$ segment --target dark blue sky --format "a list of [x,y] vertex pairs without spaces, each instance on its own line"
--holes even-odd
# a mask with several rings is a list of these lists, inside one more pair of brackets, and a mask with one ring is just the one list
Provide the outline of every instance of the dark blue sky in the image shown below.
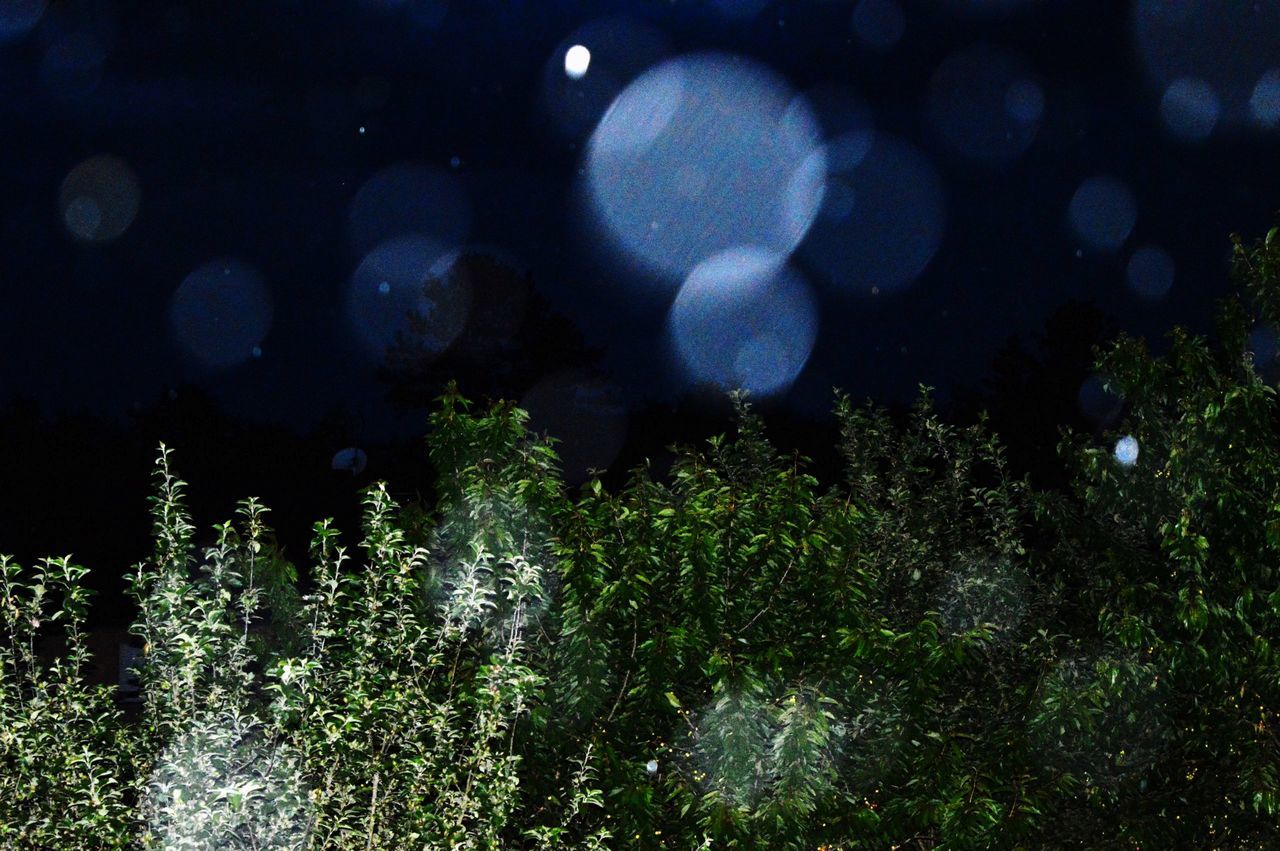
[[[733,64],[689,74],[682,108],[713,104],[704,139],[680,137],[690,162],[716,151],[710,174],[748,187],[733,207],[707,187],[704,230],[733,229],[777,204],[750,194],[770,180],[761,149],[716,138],[756,122],[759,97],[801,95],[828,149],[824,206],[793,247],[790,263],[817,320],[808,358],[761,343],[728,364],[804,363],[782,403],[807,414],[828,410],[831,385],[886,402],[909,396],[921,381],[948,393],[980,382],[1009,334],[1032,336],[1066,299],[1092,300],[1124,329],[1155,338],[1176,323],[1209,332],[1213,301],[1229,293],[1227,234],[1264,232],[1280,200],[1280,3],[1189,0],[1159,4],[1114,0],[862,0],[582,2],[497,0],[204,3],[48,2],[0,0],[0,402],[32,395],[52,414],[83,409],[116,416],[191,382],[207,389],[230,414],[307,430],[340,403],[350,407],[369,440],[421,432],[421,418],[394,415],[360,334],[352,334],[352,287],[370,250],[401,233],[385,223],[407,217],[441,248],[490,247],[532,272],[535,287],[604,351],[608,375],[632,403],[675,396],[685,379],[664,325],[676,290],[597,227],[610,213],[574,205],[592,171],[589,134],[615,95],[655,65],[709,52],[744,57],[759,86],[735,98]],[[580,91],[563,77],[564,48],[580,41],[593,51]],[[624,208],[656,183],[604,169]],[[209,295],[219,271],[239,287],[229,295]],[[387,174],[392,188],[357,197],[373,177]],[[783,338],[803,332],[773,306]],[[1168,293],[1140,295],[1133,284],[1159,288],[1173,270]],[[852,170],[837,186],[838,151]],[[681,172],[679,188],[708,170]],[[641,104],[662,106],[649,85]]]

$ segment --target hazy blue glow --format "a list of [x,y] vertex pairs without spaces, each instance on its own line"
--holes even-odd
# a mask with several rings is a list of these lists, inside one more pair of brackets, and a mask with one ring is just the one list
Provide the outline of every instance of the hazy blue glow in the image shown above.
[[1251,94],[1249,104],[1251,116],[1255,123],[1265,129],[1274,129],[1280,125],[1280,69],[1273,68],[1260,77]]
[[691,381],[711,383],[723,389],[743,388],[758,396],[769,396],[786,389],[801,372],[813,348],[818,326],[816,303],[804,281],[785,265],[784,255],[755,248],[740,248],[723,251],[696,267],[681,288],[669,313],[669,329],[682,362]]
[[223,368],[242,363],[252,357],[253,349],[260,344],[271,326],[273,311],[270,294],[260,275],[248,265],[235,259],[222,259],[201,266],[188,275],[174,293],[170,309],[170,323],[177,339],[198,361],[209,367]]
[[134,221],[139,209],[140,191],[136,175],[122,159],[109,155],[98,155],[80,162],[67,176],[60,187],[58,199],[64,225],[74,238],[80,241],[99,244],[110,242],[120,237]]
[[886,291],[903,287],[919,277],[936,253],[945,228],[946,212],[942,183],[930,161],[912,145],[883,133],[857,132],[841,136],[826,145],[827,180],[834,188],[824,196],[822,212],[800,249],[806,260],[832,284],[865,295],[875,286]]
[[625,440],[627,425],[627,413],[618,388],[586,370],[576,369],[551,374],[538,382],[521,399],[520,406],[530,414],[529,427],[537,433],[547,432],[559,441],[555,446],[565,480],[574,486],[588,480],[590,469],[606,469],[613,463]]
[[588,48],[580,44],[575,44],[566,51],[564,63],[565,74],[571,79],[578,80],[585,76],[590,65],[591,54]]
[[906,19],[902,8],[896,0],[859,0],[853,11],[851,23],[854,32],[863,43],[878,49],[886,49],[896,44],[905,33]]
[[1161,117],[1166,128],[1173,136],[1184,141],[1201,142],[1208,138],[1218,121],[1221,109],[1217,95],[1209,84],[1202,80],[1194,78],[1181,78],[1171,83],[1166,90],[1160,106]]
[[1122,465],[1127,467],[1135,465],[1139,454],[1139,448],[1138,441],[1133,436],[1124,436],[1117,441],[1114,452],[1117,461]]
[[747,244],[788,255],[807,231],[821,203],[825,173],[819,130],[811,111],[795,101],[785,83],[766,67],[742,58],[718,54],[700,54],[667,61],[643,74],[622,92],[604,116],[591,139],[586,165],[591,201],[606,234],[618,248],[666,276],[681,277],[713,254]]
[[658,762],[654,759],[650,759],[646,764],[646,772],[651,776],[656,774],[658,770]]
[[1175,262],[1167,252],[1156,246],[1144,246],[1135,251],[1127,265],[1126,278],[1130,289],[1141,296],[1152,299],[1163,298],[1172,287],[1176,272]]
[[456,255],[437,242],[421,235],[410,235],[385,242],[369,253],[353,274],[347,293],[346,306],[351,326],[372,357],[381,360],[400,335],[407,335],[413,330],[411,316],[417,316],[423,319],[422,335],[414,340],[421,345],[421,353],[428,356],[441,354],[453,343],[465,326],[471,303],[471,293],[447,274]]
[[1074,194],[1069,207],[1069,221],[1075,233],[1090,247],[1099,250],[1113,250],[1119,248],[1130,235],[1137,218],[1136,200],[1126,184],[1111,175],[1099,175],[1085,181]]
[[50,44],[41,62],[40,70],[42,81],[50,93],[58,97],[73,98],[91,94],[101,82],[106,53],[99,41],[89,33],[76,31],[62,35]]
[[386,168],[369,178],[355,195],[349,210],[348,233],[353,250],[361,256],[387,240],[411,234],[427,236],[449,247],[457,247],[469,232],[472,216],[471,205],[461,178],[442,168],[412,163],[403,163]]
[[0,0],[0,44],[22,38],[36,26],[45,11],[47,0]]
[[1028,63],[1020,56],[1006,49],[990,45],[977,45],[956,52],[943,61],[930,80],[925,109],[926,120],[932,134],[950,151],[972,161],[993,165],[1009,161],[1026,151],[1037,134],[1044,107],[1044,96]]
[[337,451],[331,460],[331,469],[338,471],[348,471],[354,476],[362,472],[366,468],[368,459],[365,451],[357,447],[350,447]]

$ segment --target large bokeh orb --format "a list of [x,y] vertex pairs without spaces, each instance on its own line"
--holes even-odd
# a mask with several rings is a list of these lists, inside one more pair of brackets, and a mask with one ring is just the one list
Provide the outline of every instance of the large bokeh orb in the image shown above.
[[663,62],[636,79],[614,101],[591,137],[585,165],[591,201],[603,234],[615,247],[660,274],[677,280],[718,252],[747,244],[788,255],[804,237],[821,204],[825,171],[818,122],[780,77],[755,61],[723,54],[695,54]]
[[258,272],[242,261],[227,258],[203,264],[188,275],[174,293],[170,309],[171,326],[176,337],[186,350],[205,366],[213,368],[226,368],[249,360],[266,335],[272,323],[273,309],[270,293]]
[[757,396],[769,396],[784,391],[795,381],[811,354],[817,334],[818,316],[815,299],[801,277],[785,263],[784,255],[756,248],[738,248],[722,251],[696,267],[681,288],[669,312],[669,333],[688,377],[694,384],[711,384],[725,390],[744,389]]
[[1012,160],[1027,150],[1037,135],[1044,111],[1045,97],[1032,69],[1025,59],[1008,49],[992,45],[980,44],[963,49],[946,58],[932,76],[926,101],[925,118],[929,131],[945,150],[963,159],[985,165],[998,165]]

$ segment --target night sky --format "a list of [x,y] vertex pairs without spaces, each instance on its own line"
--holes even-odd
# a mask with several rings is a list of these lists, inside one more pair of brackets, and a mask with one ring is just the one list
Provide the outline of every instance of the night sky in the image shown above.
[[[1280,208],[1280,4],[1277,0],[643,0],[610,3],[555,0],[264,0],[192,4],[83,0],[0,0],[0,410],[8,410],[7,454],[25,459],[9,490],[36,488],[41,475],[71,478],[43,503],[7,496],[0,551],[68,548],[52,541],[70,488],[98,488],[97,504],[122,499],[141,518],[150,439],[186,416],[219,422],[223,439],[175,429],[197,486],[297,500],[300,515],[338,499],[330,457],[345,446],[369,448],[367,475],[390,475],[391,447],[425,433],[424,404],[450,372],[474,389],[521,398],[542,424],[566,437],[567,466],[609,465],[663,412],[679,414],[711,388],[746,385],[767,408],[800,422],[828,415],[833,385],[888,405],[910,399],[923,382],[944,402],[989,382],[995,357],[1014,335],[1032,349],[1063,304],[1089,304],[1108,326],[1157,340],[1174,324],[1210,333],[1216,300],[1230,293],[1228,234],[1261,235]],[[142,465],[127,485],[94,478],[102,453],[127,445]],[[388,377],[389,351],[416,332],[417,379]],[[293,486],[275,448],[269,474],[254,438],[277,448],[294,435],[315,454],[292,456]],[[98,422],[99,436],[56,444],[59,422]]]

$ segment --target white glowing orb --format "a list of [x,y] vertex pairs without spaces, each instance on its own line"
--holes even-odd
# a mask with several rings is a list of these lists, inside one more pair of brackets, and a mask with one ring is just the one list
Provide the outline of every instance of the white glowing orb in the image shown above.
[[575,80],[583,78],[588,70],[591,60],[590,50],[579,43],[569,48],[565,56],[565,72],[568,77]]
[[1132,466],[1136,463],[1139,452],[1139,446],[1136,438],[1129,436],[1124,436],[1117,441],[1114,452],[1117,461],[1122,465],[1127,467]]
[[658,770],[658,761],[652,759],[647,762],[646,767],[646,772],[650,775],[655,775]]

